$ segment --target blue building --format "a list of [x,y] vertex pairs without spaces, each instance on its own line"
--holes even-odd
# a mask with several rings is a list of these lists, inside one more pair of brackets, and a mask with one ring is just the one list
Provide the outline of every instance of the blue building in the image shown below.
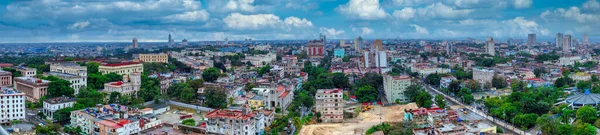
[[345,54],[345,50],[343,49],[335,49],[334,52],[334,57],[341,58],[343,58]]

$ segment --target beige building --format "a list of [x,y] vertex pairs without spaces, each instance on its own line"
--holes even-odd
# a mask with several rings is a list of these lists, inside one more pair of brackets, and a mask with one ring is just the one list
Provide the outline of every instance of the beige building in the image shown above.
[[405,92],[412,82],[411,83],[411,78],[408,76],[398,76],[384,75],[384,82],[383,80],[384,85],[384,89],[388,103],[393,103],[397,100],[400,102],[410,102],[409,97],[405,96]]
[[14,85],[15,89],[24,93],[25,93],[26,97],[27,100],[33,102],[38,102],[41,97],[45,95],[46,95],[47,91],[48,85],[50,81],[40,79],[32,77],[28,77],[24,76],[26,77],[16,77],[14,80]]
[[480,68],[473,67],[473,80],[474,80],[481,84],[491,83],[492,80],[494,75],[494,71],[490,69]]
[[61,73],[70,74],[78,76],[86,77],[87,75],[87,67],[85,66],[80,66],[79,64],[71,62],[65,62],[63,63],[54,63],[50,65],[50,72],[57,72]]
[[138,59],[143,62],[151,62],[164,63],[168,63],[168,54],[162,53],[158,54],[139,54]]
[[123,63],[106,64],[99,66],[99,73],[100,71],[103,75],[105,74],[114,73],[122,75],[128,75],[134,72],[143,72],[143,64],[140,62],[121,62]]
[[11,86],[13,81],[12,80],[12,73],[7,71],[0,70],[0,86]]
[[123,77],[123,81],[112,82],[106,83],[104,85],[104,92],[108,93],[117,92],[121,93],[121,95],[127,95],[132,96],[137,93],[136,92],[140,90],[141,82],[141,74],[138,72],[134,72],[129,75],[124,75]]
[[321,113],[321,118],[325,123],[332,122],[343,122],[343,112],[345,100],[344,102],[343,97],[343,90],[341,89],[319,89],[315,95],[316,101],[316,110]]
[[33,68],[21,67],[15,67],[16,70],[21,72],[22,76],[29,77],[34,77],[36,75],[37,69]]

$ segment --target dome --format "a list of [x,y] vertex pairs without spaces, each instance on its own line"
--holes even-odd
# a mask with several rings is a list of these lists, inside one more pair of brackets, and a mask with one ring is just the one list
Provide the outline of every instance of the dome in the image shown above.
[[581,106],[588,105],[595,106],[598,104],[600,104],[600,94],[598,94],[590,93],[589,90],[587,90],[583,93],[579,93],[575,95],[570,96],[566,98],[566,102],[574,106]]

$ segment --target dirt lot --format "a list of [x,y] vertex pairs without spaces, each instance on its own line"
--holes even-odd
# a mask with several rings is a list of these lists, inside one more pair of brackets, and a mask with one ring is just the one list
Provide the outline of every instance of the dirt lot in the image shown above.
[[[357,118],[349,120],[347,121],[358,121],[358,123],[345,123],[327,124],[305,125],[302,129],[299,134],[302,135],[344,135],[363,134],[367,130],[374,125],[382,123],[380,121],[387,122],[399,122],[403,120],[404,109],[417,109],[417,104],[412,103],[404,105],[399,105],[384,107],[378,105],[372,110],[365,112],[361,112]],[[355,133],[356,130],[360,133]]]
[[171,110],[170,110],[165,113],[158,116],[157,117],[164,123],[171,123],[169,124],[179,123],[180,119],[180,116],[187,114],[192,114],[193,116],[192,118],[197,121],[198,121],[202,118],[201,115],[197,114],[193,109],[189,109],[176,106],[171,106]]

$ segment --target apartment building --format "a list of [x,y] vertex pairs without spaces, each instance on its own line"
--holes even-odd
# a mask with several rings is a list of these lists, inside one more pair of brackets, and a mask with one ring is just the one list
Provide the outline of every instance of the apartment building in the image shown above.
[[479,83],[483,86],[483,84],[490,83],[491,83],[492,80],[494,75],[494,70],[490,69],[482,68],[478,68],[474,67],[473,70],[473,80],[477,81]]
[[0,113],[0,124],[6,124],[12,122],[10,121],[19,120],[24,120],[26,116],[25,101],[25,93],[16,90],[11,88],[6,88],[0,87]]
[[22,76],[27,77],[34,77],[36,75],[37,71],[38,70],[34,68],[30,68],[19,66],[20,67],[15,67],[16,70],[21,72]]
[[45,95],[46,95],[47,91],[48,85],[51,81],[39,79],[38,78],[23,76],[25,77],[15,77],[14,82],[14,88],[19,91],[25,93],[27,101],[36,102],[38,102],[41,97]]
[[409,98],[404,94],[407,89],[412,83],[411,78],[408,76],[398,76],[384,75],[384,89],[386,96],[387,102],[390,103],[395,103],[396,101],[401,102],[410,102]]
[[114,73],[122,75],[128,75],[135,72],[143,72],[143,64],[140,62],[122,62],[120,63],[106,64],[99,66],[99,73],[100,71],[103,75],[105,74]]
[[70,127],[80,127],[84,133],[95,135],[127,135],[140,133],[142,131],[148,129],[153,128],[162,123],[162,122],[153,115],[142,115],[141,111],[140,111],[135,108],[130,108],[126,106],[115,104],[111,104],[107,105],[98,105],[94,108],[88,108],[80,110],[72,111],[71,116]]
[[82,87],[87,87],[87,77],[85,76],[80,76],[72,74],[69,74],[57,72],[47,72],[43,74],[45,75],[43,76],[54,76],[59,78],[70,82],[71,83],[70,87],[74,89],[74,94],[76,95]]
[[0,70],[0,86],[12,86],[13,81],[12,78],[12,73],[7,71]]
[[325,123],[332,122],[343,122],[343,109],[344,109],[343,90],[341,89],[319,89],[315,95],[316,107],[316,111],[321,113],[321,118]]
[[170,87],[174,80],[173,74],[156,74],[148,76],[151,78],[157,78],[160,82],[160,93],[163,94],[167,94],[167,91],[169,87]]
[[168,63],[168,54],[162,53],[158,53],[160,54],[140,54],[138,55],[138,59],[143,62],[151,62],[164,63]]
[[123,95],[127,95],[132,96],[137,93],[136,92],[140,90],[141,82],[141,73],[137,72],[133,72],[129,75],[124,75],[123,77],[123,81],[121,81],[105,83],[103,92],[110,93],[114,92],[118,92],[122,94]]
[[85,66],[80,66],[79,64],[72,62],[63,62],[59,63],[52,63],[50,66],[50,72],[56,72],[61,73],[74,75],[79,76],[87,77],[87,67]]
[[206,129],[207,133],[213,134],[234,135],[243,135],[264,134],[264,128],[269,126],[272,121],[268,121],[273,118],[272,111],[252,111],[248,106],[244,105],[241,110],[228,110],[218,109],[208,112],[205,117],[208,119],[206,123],[207,124]]
[[46,119],[53,119],[53,113],[61,109],[69,107],[73,107],[75,103],[76,99],[71,97],[61,96],[63,97],[58,97],[47,99],[43,101],[43,108],[42,112],[46,117]]

